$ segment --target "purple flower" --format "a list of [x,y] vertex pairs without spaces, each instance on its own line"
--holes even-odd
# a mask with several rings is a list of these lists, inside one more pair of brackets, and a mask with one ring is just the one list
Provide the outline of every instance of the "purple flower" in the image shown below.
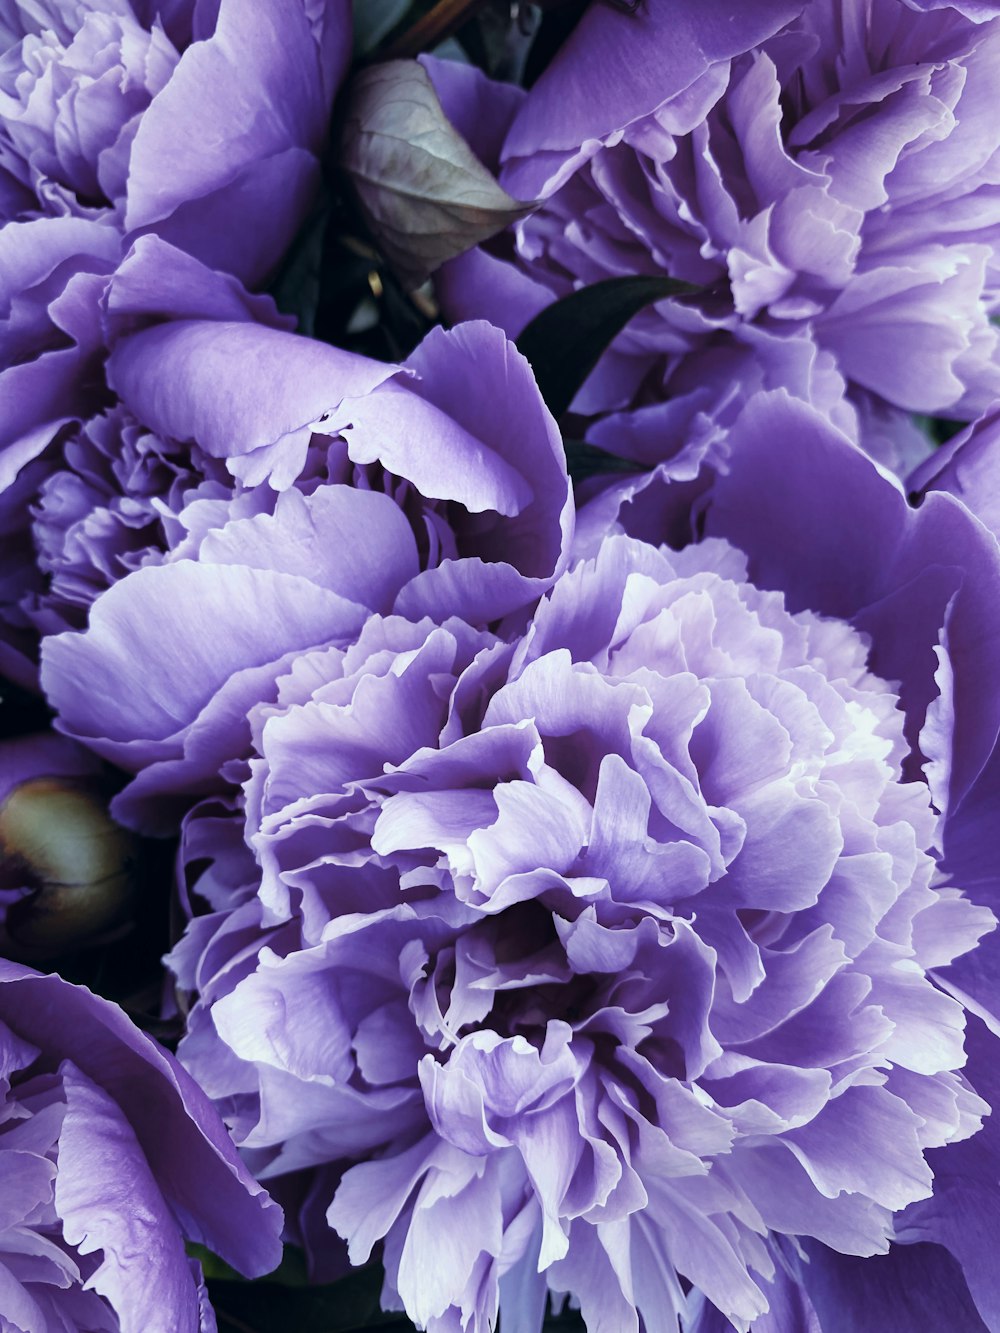
[[0,670],[29,689],[36,687],[38,636],[85,623],[86,608],[98,592],[130,569],[160,557],[184,536],[171,517],[188,499],[229,493],[224,464],[202,454],[194,445],[162,441],[116,400],[106,378],[107,356],[119,337],[164,320],[252,321],[268,327],[287,328],[290,321],[278,314],[270,297],[250,296],[232,276],[212,270],[153,236],[140,239],[110,278],[102,273],[75,274],[56,303],[72,310],[80,340],[0,373],[0,402],[9,402],[10,444],[0,451]]
[[101,404],[100,374],[103,336],[98,312],[108,273],[114,268],[120,253],[120,236],[110,228],[83,219],[61,218],[9,224],[0,229],[0,306],[5,320],[0,340],[0,491],[6,492],[21,471],[69,420]]
[[[44,645],[44,691],[61,714],[60,726],[138,778],[114,803],[119,817],[148,831],[166,828],[199,794],[227,790],[251,740],[246,713],[256,702],[275,697],[275,683],[303,653],[352,642],[370,614],[395,611],[413,618],[461,615],[478,624],[518,614],[537,599],[566,564],[572,507],[561,442],[527,365],[498,331],[482,323],[431,333],[404,366],[384,365],[258,324],[188,320],[155,325],[121,338],[109,361],[109,378],[125,407],[161,441],[197,443],[193,456],[216,468],[215,478],[192,488],[186,478],[154,504],[168,548],[138,553],[136,568],[93,601],[86,633],[51,636]],[[58,553],[70,581],[78,568],[66,563],[71,528]],[[151,454],[163,468],[171,443]],[[152,498],[138,512],[150,516]]]
[[1000,499],[996,484],[997,468],[1000,464],[1000,404],[995,404],[980,419],[956,435],[912,473],[908,479],[908,487],[919,492],[944,491],[957,497],[996,535],[1000,536]]
[[[995,543],[950,496],[931,496],[917,512],[862,454],[805,406],[779,394],[752,402],[734,424],[733,461],[700,516],[708,537],[677,552],[612,530],[556,583],[515,638],[464,621],[371,614],[354,642],[298,654],[252,715],[253,755],[241,802],[219,797],[188,816],[181,859],[214,910],[195,919],[172,960],[182,987],[197,993],[180,1056],[224,1111],[263,1180],[317,1171],[298,1225],[317,1253],[332,1248],[318,1217],[347,1239],[355,1264],[382,1241],[387,1303],[435,1333],[483,1333],[496,1319],[537,1330],[547,1293],[571,1293],[591,1329],[754,1327],[764,1333],[813,1317],[842,1266],[888,1252],[894,1280],[952,1276],[966,1308],[987,1308],[994,1284],[974,1269],[982,1247],[969,1230],[997,1226],[993,1130],[977,1134],[994,1090],[995,1039],[963,1010],[963,967],[974,970],[996,897],[937,859],[942,835],[977,800],[980,838],[990,839],[991,794],[981,788],[1000,725]],[[979,1194],[970,1160],[988,1172]]]
[[[717,478],[701,522],[709,529],[755,549],[752,566],[761,582],[784,588],[794,604],[811,603],[829,613],[845,614],[850,603],[865,605],[854,621],[873,636],[872,661],[883,674],[901,679],[908,714],[926,718],[918,739],[911,720],[907,728],[927,759],[924,770],[941,818],[936,840],[940,880],[998,914],[1000,895],[992,842],[1000,784],[1000,706],[995,687],[1000,651],[996,596],[1000,575],[996,542],[947,494],[929,492],[915,518],[887,486],[878,486],[863,458],[843,455],[830,432],[816,432],[810,448],[802,452],[781,443],[802,438],[808,419],[791,404],[772,403],[749,408],[736,425],[726,476]],[[872,1268],[810,1249],[810,1263],[799,1275],[812,1294],[824,1323],[846,1318],[859,1333],[875,1333],[885,1327],[922,1328],[930,1321],[978,1329],[995,1323],[998,1293],[990,1252],[1000,1224],[996,1203],[1000,1172],[1000,1132],[995,1111],[969,1143],[930,1153],[936,1192],[897,1218],[897,1233],[908,1242]],[[936,982],[968,1007],[966,1078],[994,1109],[1000,1100],[996,1077],[1000,963],[995,932],[949,967],[935,968]],[[925,1241],[948,1248],[961,1270],[937,1249],[929,1252]]]
[[209,1333],[216,1328],[197,1264],[185,1256],[184,1239],[206,1244],[251,1277],[270,1270],[280,1259],[281,1212],[246,1172],[210,1103],[176,1061],[130,1023],[116,1006],[53,975],[41,975],[11,962],[0,961],[0,1173],[4,1183],[0,1227],[0,1295],[5,1323],[22,1330],[87,1329],[126,1333]]
[[22,471],[17,481],[0,499],[0,510],[11,514],[4,541],[9,584],[0,597],[0,611],[10,643],[23,643],[29,655],[37,637],[71,628],[83,628],[93,599],[132,569],[162,561],[187,535],[177,516],[197,500],[231,500],[232,482],[222,462],[208,458],[195,446],[163,442],[119,404],[71,429],[62,441]]
[[727,422],[753,389],[785,387],[833,417],[879,458],[906,471],[927,448],[906,417],[913,411],[968,419],[984,409],[1000,389],[990,312],[997,304],[998,155],[1000,132],[989,109],[1000,38],[995,6],[977,6],[969,19],[950,6],[907,7],[895,0],[846,7],[837,0],[748,6],[735,25],[729,3],[652,3],[630,18],[594,5],[535,88],[520,103],[440,61],[433,68],[448,111],[483,155],[497,154],[503,187],[521,198],[541,197],[542,207],[515,227],[509,260],[478,250],[454,262],[440,283],[446,307],[461,316],[484,314],[514,334],[541,305],[580,286],[621,274],[668,274],[703,287],[701,298],[657,303],[633,319],[576,398],[578,412],[628,414],[616,451],[646,461],[682,450],[694,412]]
[[[348,1],[263,0],[249,13],[239,0],[176,0],[166,6],[131,0],[44,0],[26,5],[19,0],[0,15],[0,474],[5,533],[26,527],[25,505],[39,472],[23,473],[63,430],[107,408],[112,401],[103,375],[109,337],[104,308],[110,277],[135,242],[171,275],[162,285],[161,314],[199,314],[221,285],[197,263],[238,278],[227,293],[229,307],[239,303],[240,282],[257,287],[274,273],[313,203],[320,177],[319,163],[332,101],[350,54],[351,24]],[[22,681],[30,677],[30,632],[25,624],[4,671]],[[251,316],[273,322],[260,306]]]
[[[0,20],[0,222],[20,226],[42,219],[92,219],[129,238],[152,231],[207,262],[257,284],[279,261],[311,203],[319,178],[318,160],[334,94],[350,53],[350,12],[345,0],[310,6],[302,0],[265,0],[249,17],[234,0],[182,0],[165,8],[140,0],[96,3],[92,0],[43,0],[38,4],[18,4]],[[31,226],[35,248],[43,248],[55,229]]]
[[132,569],[159,562],[187,535],[176,516],[195,500],[230,500],[233,485],[222,463],[205,457],[195,445],[179,446],[165,442],[146,429],[119,404],[84,423],[63,445],[63,467],[47,475],[36,492],[31,530],[44,589],[24,609],[43,634],[84,627],[90,603],[104,590]]

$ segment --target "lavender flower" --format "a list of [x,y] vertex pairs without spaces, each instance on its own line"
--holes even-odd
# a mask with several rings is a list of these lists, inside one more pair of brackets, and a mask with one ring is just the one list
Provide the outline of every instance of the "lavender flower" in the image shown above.
[[999,391],[995,332],[987,316],[997,305],[998,131],[988,108],[1000,41],[994,6],[906,6],[894,0],[847,6],[833,0],[751,6],[734,27],[728,5],[654,3],[628,19],[594,5],[538,85],[520,103],[442,62],[433,66],[447,109],[484,155],[499,154],[501,184],[520,198],[542,197],[542,207],[514,228],[512,259],[502,261],[479,250],[454,263],[440,284],[446,307],[458,315],[485,314],[515,334],[537,308],[579,286],[619,274],[667,274],[702,286],[701,299],[659,303],[634,319],[576,398],[582,413],[628,412],[617,449],[646,462],[683,449],[694,413],[728,422],[752,389],[786,387],[833,417],[878,457],[906,471],[927,449],[905,415],[914,411],[969,419],[984,409]]
[[[756,545],[756,575],[769,585],[783,586],[797,604],[807,600],[829,612],[842,613],[849,601],[868,603],[855,621],[873,635],[873,661],[882,673],[899,678],[908,713],[926,718],[918,739],[933,800],[941,815],[936,840],[940,883],[960,887],[972,901],[1000,911],[1000,889],[990,835],[997,811],[1000,709],[994,683],[1000,649],[995,597],[1000,573],[996,543],[949,494],[928,493],[911,527],[899,498],[876,484],[862,458],[839,455],[832,438],[803,454],[780,446],[771,434],[796,438],[806,425],[800,412],[774,404],[768,412],[749,410],[740,422],[726,476],[718,479],[705,518],[708,528],[748,544],[755,529],[769,534]],[[936,1182],[934,1197],[905,1211],[896,1229],[908,1243],[928,1241],[947,1248],[960,1264],[961,1272],[922,1245],[894,1250],[894,1262],[880,1262],[873,1269],[813,1254],[803,1280],[811,1285],[826,1323],[845,1317],[866,1333],[908,1318],[915,1329],[936,1318],[973,1328],[993,1326],[997,1300],[995,1272],[987,1256],[1000,1219],[996,1203],[1000,1172],[1000,1133],[994,1111],[979,1134],[961,1146],[930,1154]],[[966,1077],[993,1108],[997,1107],[997,946],[995,932],[950,967],[934,969],[937,983],[968,1006]],[[942,623],[931,654],[934,616]],[[979,1313],[968,1312],[967,1284]],[[794,516],[786,502],[797,496]]]
[[168,828],[198,794],[226,790],[233,774],[219,775],[249,750],[247,711],[275,693],[275,680],[309,649],[352,642],[370,614],[396,611],[414,617],[460,614],[479,624],[517,613],[537,599],[565,565],[571,522],[571,501],[560,439],[526,364],[498,331],[480,323],[431,333],[404,366],[384,365],[257,324],[190,320],[159,324],[121,338],[110,359],[109,375],[125,406],[163,441],[196,441],[197,455],[218,463],[228,479],[181,492],[179,508],[169,516],[169,549],[140,556],[142,565],[96,598],[86,633],[55,635],[44,644],[43,687],[61,714],[61,725],[99,754],[139,776],[113,805],[120,818],[149,832]]
[[0,960],[0,1170],[4,1183],[0,1236],[0,1289],[5,1323],[23,1330],[88,1329],[126,1333],[209,1333],[216,1328],[197,1263],[185,1257],[184,1238],[207,1244],[251,1277],[270,1270],[280,1259],[281,1212],[247,1174],[206,1098],[176,1061],[132,1025],[117,1007],[81,988]]
[[205,457],[196,446],[178,447],[152,434],[119,404],[86,422],[65,441],[62,467],[46,476],[35,494],[31,530],[43,587],[24,609],[42,634],[85,626],[87,609],[96,597],[130,570],[161,561],[186,535],[176,516],[196,499],[231,499],[232,483],[221,462]]
[[572,1293],[590,1329],[784,1327],[782,1317],[813,1317],[845,1266],[888,1253],[893,1281],[954,1277],[957,1309],[987,1309],[993,1289],[967,1218],[997,1220],[994,1185],[977,1190],[970,1160],[992,1172],[994,1131],[977,1132],[994,1090],[995,1039],[963,1010],[963,987],[994,924],[995,894],[937,862],[938,839],[971,803],[981,839],[993,796],[981,786],[1000,722],[993,680],[1000,644],[993,599],[1000,556],[985,532],[950,497],[934,496],[916,513],[856,449],[808,409],[783,395],[752,402],[734,425],[733,466],[718,483],[701,521],[710,536],[677,552],[611,531],[546,594],[520,636],[502,636],[463,621],[371,614],[354,642],[299,653],[252,715],[253,755],[241,802],[220,795],[188,816],[182,858],[215,910],[196,919],[172,958],[181,985],[197,994],[180,1055],[227,1115],[261,1179],[317,1173],[297,1226],[319,1258],[336,1248],[318,1221],[322,1207],[358,1263],[382,1240],[387,1303],[434,1332],[482,1333],[497,1316],[526,1331],[539,1327],[546,1294]]
[[0,222],[14,229],[4,242],[17,245],[21,226],[28,226],[33,247],[43,251],[61,229],[37,224],[41,219],[93,220],[125,237],[153,231],[214,267],[223,267],[251,283],[258,283],[279,261],[311,203],[318,181],[318,159],[334,94],[350,53],[350,12],[346,0],[328,0],[318,7],[299,0],[267,0],[248,15],[234,0],[182,0],[165,8],[142,0],[43,0],[37,4],[15,0],[0,19]]
[[[190,260],[185,274],[163,257],[175,250],[254,287],[272,276],[312,205],[319,181],[319,160],[334,95],[350,54],[349,0],[263,0],[250,11],[237,0],[180,0],[165,6],[138,0],[13,0],[0,15],[0,457],[0,496],[6,532],[26,530],[26,508],[42,473],[30,465],[62,434],[113,403],[103,376],[109,338],[104,307],[110,277],[135,241],[161,240],[160,261],[177,278],[172,307],[203,303]],[[4,672],[24,682],[31,676],[31,631],[22,617],[17,643],[2,653]]]
[[[231,275],[214,271],[155,237],[141,238],[111,276],[95,273],[74,276],[58,301],[61,305],[81,283],[74,306],[82,337],[75,347],[59,349],[0,373],[0,401],[9,388],[12,410],[6,419],[15,438],[33,416],[37,421],[0,456],[0,671],[28,688],[36,688],[38,636],[83,624],[92,597],[129,569],[158,558],[182,537],[171,517],[187,499],[231,492],[218,484],[225,467],[193,447],[162,441],[120,403],[107,383],[106,360],[118,337],[164,320],[254,321],[267,327],[288,328],[270,298],[249,295]],[[89,350],[83,364],[79,356],[85,343]]]

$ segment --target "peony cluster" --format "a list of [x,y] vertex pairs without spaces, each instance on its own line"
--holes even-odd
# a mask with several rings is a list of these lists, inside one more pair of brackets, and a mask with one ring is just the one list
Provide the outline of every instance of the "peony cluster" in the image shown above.
[[[59,627],[48,606],[35,604],[61,555],[78,564],[81,547],[112,546],[97,556],[100,579],[118,576],[117,562],[143,550],[144,500],[168,489],[147,444],[131,462],[136,424],[116,410],[114,390],[104,372],[117,318],[108,289],[122,260],[127,273],[133,245],[145,256],[142,292],[123,299],[147,317],[275,318],[273,303],[246,293],[272,276],[315,202],[332,100],[351,52],[347,1],[266,0],[250,12],[237,0],[186,0],[166,6],[85,0],[11,0],[0,8],[0,306],[5,326],[0,339],[0,511],[5,549],[0,584],[0,663],[6,676],[31,686],[36,676],[37,634]],[[53,524],[77,526],[75,550],[51,552]],[[75,612],[88,598],[72,575],[65,590]],[[113,516],[96,517],[111,486]],[[45,510],[40,531],[32,532],[34,507]]]
[[969,950],[994,919],[953,890],[933,886],[933,817],[925,785],[902,781],[903,719],[894,690],[866,669],[866,645],[849,625],[807,612],[789,614],[782,596],[748,584],[744,557],[717,538],[672,555],[621,535],[558,581],[522,636],[509,644],[452,619],[441,625],[374,617],[347,654],[325,654],[279,684],[279,702],[256,713],[257,753],[246,789],[246,838],[261,866],[264,916],[301,919],[302,947],[279,927],[248,977],[232,967],[210,981],[215,1041],[196,1029],[180,1053],[198,1080],[233,1106],[236,1136],[265,1160],[262,1177],[374,1150],[376,1159],[346,1168],[326,1216],[361,1263],[384,1237],[389,1297],[429,1330],[509,1324],[535,1328],[548,1290],[575,1295],[589,1329],[637,1329],[684,1313],[686,1279],[741,1329],[766,1311],[784,1236],[813,1237],[841,1252],[869,1255],[887,1250],[895,1213],[932,1192],[927,1150],[971,1136],[988,1107],[956,1073],[965,1062],[962,1008],[926,975]]
[[[990,107],[1000,36],[993,6],[907,5],[901,0],[773,0],[738,10],[722,0],[678,4],[646,6],[627,24],[595,4],[537,86],[521,102],[440,62],[433,67],[449,113],[501,167],[500,180],[513,195],[543,202],[515,231],[511,257],[473,250],[453,263],[440,285],[447,309],[464,317],[484,313],[514,334],[554,296],[621,274],[661,274],[693,284],[699,293],[681,302],[659,301],[632,321],[576,398],[582,414],[617,414],[599,437],[602,446],[649,463],[689,448],[693,416],[728,420],[753,389],[783,387],[829,414],[877,457],[906,472],[927,448],[906,415],[913,412],[971,420],[1000,393],[993,312],[997,309],[1000,133]],[[591,95],[619,67],[632,71],[606,98]]]
[[[88,630],[47,640],[42,677],[67,729],[137,775],[113,808],[139,826],[162,815],[180,789],[204,797],[183,819],[184,886],[214,909],[193,919],[171,962],[193,1003],[179,1055],[225,1115],[258,1175],[297,1207],[292,1230],[320,1268],[337,1265],[337,1232],[359,1264],[381,1240],[387,1276],[383,1300],[431,1330],[486,1330],[496,1318],[536,1328],[547,1298],[576,1300],[590,1329],[637,1328],[670,1310],[671,1327],[696,1317],[690,1291],[743,1330],[784,1298],[790,1265],[817,1244],[816,1274],[826,1256],[872,1257],[917,1237],[964,1261],[932,1194],[959,1145],[976,1137],[990,1106],[968,1076],[963,997],[939,979],[995,927],[988,892],[972,896],[939,864],[940,810],[975,789],[1000,719],[968,637],[1000,568],[996,544],[957,502],[939,495],[916,512],[852,445],[811,410],[782,395],[749,404],[733,427],[733,468],[717,482],[705,518],[710,536],[677,552],[614,528],[594,536],[605,501],[580,516],[596,554],[548,565],[549,590],[528,616],[491,603],[489,565],[451,559],[349,609],[330,616],[318,578],[306,584],[312,621],[297,626],[292,575],[309,541],[332,535],[330,501],[358,503],[366,488],[288,490],[270,514],[225,521],[188,557],[128,576],[96,601]],[[235,632],[239,580],[263,597],[262,568],[286,591],[251,659]],[[791,493],[813,548],[795,567],[784,557],[781,516]],[[831,586],[828,560],[859,513],[877,545],[858,551]],[[379,388],[342,418],[343,448],[377,408]],[[480,353],[505,344],[474,326],[451,335]],[[559,515],[551,508],[541,534],[558,549]],[[910,606],[909,638],[895,626],[902,600]],[[841,502],[829,504],[829,475],[841,478]],[[155,596],[158,633],[139,609]],[[510,383],[525,364],[505,350]],[[308,345],[278,333],[292,356]],[[128,688],[120,662],[139,667]]]
[[[250,744],[249,711],[275,695],[280,680],[304,652],[347,647],[371,615],[398,610],[414,617],[460,614],[485,622],[519,614],[565,565],[572,504],[559,439],[526,364],[497,329],[474,323],[447,333],[436,329],[401,368],[370,362],[287,333],[253,325],[187,321],[153,327],[121,341],[109,363],[124,396],[163,436],[196,439],[202,451],[252,483],[191,497],[175,517],[182,540],[109,588],[92,606],[87,632],[52,635],[44,643],[42,681],[62,727],[106,759],[137,775],[111,807],[123,821],[149,834],[168,830],[196,794],[229,789]],[[182,399],[161,392],[164,374],[183,367],[189,391]],[[236,359],[242,370],[239,384],[216,373]],[[492,394],[506,403],[503,420],[491,411]]]
[[[0,0],[0,705],[0,1273],[0,1328],[16,1333],[214,1333],[213,1302],[242,1289],[205,1252],[255,1280],[300,1250],[310,1284],[377,1269],[382,1307],[433,1333],[540,1333],[566,1315],[593,1333],[1000,1333],[1000,944],[1000,504],[1000,133],[991,101],[1000,59],[1000,7],[986,0],[667,0],[591,5],[526,89],[442,57],[380,66],[344,120],[359,139],[340,166],[366,172],[363,240],[327,129],[354,50],[347,0]],[[360,261],[365,294],[337,344],[297,331],[266,285],[294,270],[327,292],[345,255]],[[688,285],[608,331],[595,361],[586,303],[560,301],[608,280],[668,277]],[[453,255],[413,300],[376,255],[402,256]],[[309,1286],[283,1287],[284,1267],[260,1308],[312,1326]],[[366,15],[355,54],[377,59],[403,41]],[[356,350],[372,309],[393,333],[391,361]],[[127,986],[112,980],[134,937],[158,941],[149,965],[136,947]],[[510,341],[545,310],[552,346]],[[426,5],[407,39],[444,21]],[[594,462],[574,487],[566,459]]]
[[[5,245],[36,262],[31,285],[54,275],[53,262],[86,271],[107,249],[102,243],[154,233],[207,262],[255,283],[279,263],[316,191],[322,146],[333,94],[349,57],[348,6],[340,0],[313,7],[302,0],[265,0],[249,17],[234,0],[174,0],[162,6],[143,0],[8,0],[0,17],[0,115],[0,205]],[[259,222],[253,229],[237,225],[250,209]]]

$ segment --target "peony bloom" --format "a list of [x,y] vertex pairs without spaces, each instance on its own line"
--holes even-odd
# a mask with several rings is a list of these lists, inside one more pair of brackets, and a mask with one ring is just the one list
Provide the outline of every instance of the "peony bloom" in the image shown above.
[[182,447],[159,439],[119,404],[88,420],[66,437],[58,470],[49,470],[37,488],[32,509],[30,530],[37,561],[38,594],[22,600],[22,610],[42,634],[83,627],[90,604],[104,590],[132,569],[161,560],[185,535],[175,516],[196,499],[230,499],[233,484],[222,463],[207,457],[194,445]]
[[[1000,914],[1000,890],[993,847],[1000,773],[1000,704],[995,687],[1000,649],[995,593],[1000,575],[996,542],[948,495],[928,494],[915,517],[886,485],[879,485],[861,457],[841,454],[829,432],[817,435],[806,451],[783,446],[779,437],[799,441],[807,429],[807,417],[791,404],[751,407],[736,424],[726,476],[717,478],[700,522],[753,550],[756,576],[769,587],[782,587],[796,605],[807,601],[829,613],[846,614],[850,605],[865,607],[853,619],[872,636],[872,662],[883,674],[900,679],[910,735],[925,758],[923,769],[940,816],[935,842],[939,885],[960,888],[970,900]],[[995,1326],[998,1294],[992,1254],[1000,1231],[1000,1126],[997,1122],[998,949],[995,931],[950,966],[934,968],[935,982],[967,1007],[965,1078],[994,1109],[980,1133],[963,1143],[928,1154],[936,1182],[933,1196],[908,1208],[895,1222],[902,1244],[874,1262],[839,1257],[810,1243],[798,1277],[824,1327],[843,1321],[858,1333],[875,1333],[894,1325],[909,1333],[940,1325],[979,1330]],[[926,718],[918,737],[913,716]]]
[[980,419],[959,433],[914,471],[908,479],[908,486],[918,492],[945,491],[959,498],[995,535],[1000,536],[1000,495],[996,486],[997,469],[1000,464],[1000,404],[995,404]]
[[373,613],[353,641],[298,654],[251,716],[253,751],[242,793],[207,800],[187,819],[182,854],[190,884],[210,900],[172,957],[181,986],[197,993],[180,1056],[224,1112],[262,1179],[314,1177],[296,1225],[320,1260],[334,1245],[321,1220],[346,1239],[355,1264],[382,1243],[386,1302],[434,1333],[539,1328],[547,1294],[571,1294],[591,1330],[785,1328],[832,1302],[857,1266],[891,1283],[954,1280],[956,1310],[989,1309],[993,1288],[971,1228],[998,1226],[994,1131],[979,1129],[993,1102],[995,1038],[964,1010],[980,937],[995,928],[990,891],[939,861],[941,837],[971,801],[986,838],[995,804],[981,783],[1000,729],[995,543],[951,497],[931,496],[919,512],[853,446],[803,405],[779,395],[751,402],[734,425],[733,462],[699,520],[708,536],[676,552],[612,529],[552,586],[517,636],[466,621]]
[[440,283],[445,306],[461,317],[482,313],[514,333],[547,301],[597,280],[625,274],[665,274],[701,286],[702,296],[658,303],[634,318],[577,397],[576,409],[587,414],[626,411],[616,450],[646,463],[683,449],[696,413],[728,422],[752,389],[782,387],[813,403],[884,461],[907,471],[926,448],[908,421],[910,411],[968,419],[984,409],[1000,389],[996,332],[988,319],[998,302],[997,232],[1000,221],[1000,131],[990,109],[1000,38],[996,6],[906,5],[897,0],[845,5],[836,0],[737,7],[653,0],[630,18],[593,5],[537,86],[521,101],[441,62],[433,67],[447,110],[481,153],[499,159],[501,184],[516,197],[542,199],[540,208],[516,227],[505,258],[478,251],[455,261]]
[[187,499],[230,492],[218,484],[226,469],[193,446],[162,441],[120,403],[107,383],[106,360],[118,337],[164,320],[199,319],[226,323],[250,321],[273,329],[290,326],[269,297],[252,296],[230,275],[210,269],[154,236],[138,240],[110,278],[102,273],[75,274],[57,304],[70,302],[81,338],[74,347],[60,348],[0,374],[0,402],[9,389],[12,412],[5,418],[15,442],[0,454],[0,671],[29,689],[36,686],[38,636],[83,624],[90,600],[129,569],[161,556],[180,537],[170,518]]
[[0,1237],[0,1297],[5,1325],[22,1330],[84,1329],[126,1333],[212,1333],[215,1326],[198,1265],[185,1255],[184,1240],[206,1244],[251,1277],[272,1269],[280,1258],[281,1212],[245,1171],[210,1103],[176,1061],[130,1023],[118,1007],[60,979],[0,961],[0,1047],[3,1069],[0,1085],[0,1163],[4,1184]]
[[[177,0],[165,6],[130,0],[15,0],[0,12],[0,450],[0,503],[5,533],[21,529],[41,472],[29,466],[63,433],[113,404],[104,377],[108,332],[103,310],[111,274],[136,242],[170,274],[163,284],[167,314],[198,314],[219,279],[192,277],[203,265],[235,277],[227,303],[238,303],[242,283],[258,287],[275,272],[313,203],[320,179],[319,161],[334,95],[350,55],[351,21],[348,0],[261,0],[249,9],[239,0]],[[13,662],[1,648],[3,670],[21,681],[30,677],[30,632],[24,622]],[[1,578],[8,584],[10,560],[5,558]],[[250,316],[274,322],[261,308]]]
[[44,254],[50,236],[56,244],[61,228],[36,225],[41,219],[94,222],[130,238],[152,231],[214,267],[223,267],[251,284],[261,282],[280,260],[312,202],[319,179],[319,159],[334,94],[350,54],[350,11],[346,1],[267,0],[248,14],[236,0],[181,0],[164,7],[138,0],[45,0],[6,6],[0,23],[0,223],[14,231],[5,241],[16,245],[20,227],[27,226],[35,249]]
[[[386,365],[253,323],[188,320],[158,324],[120,338],[109,362],[109,377],[125,408],[171,450],[195,441],[191,458],[208,460],[200,487],[180,480],[173,512],[169,496],[150,497],[167,539],[91,603],[87,632],[53,635],[43,646],[43,690],[61,714],[60,726],[110,761],[138,776],[113,805],[120,818],[146,832],[164,830],[201,794],[228,790],[234,776],[224,769],[249,751],[248,709],[275,694],[275,683],[304,652],[351,643],[372,613],[444,618],[457,613],[479,624],[518,614],[537,599],[565,565],[573,511],[560,438],[527,365],[500,332],[481,322],[430,334],[403,366]],[[93,561],[87,551],[63,542],[60,552]],[[76,563],[65,570],[79,588]]]

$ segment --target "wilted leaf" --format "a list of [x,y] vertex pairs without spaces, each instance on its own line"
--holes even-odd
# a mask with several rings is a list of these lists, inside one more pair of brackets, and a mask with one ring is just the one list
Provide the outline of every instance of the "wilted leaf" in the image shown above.
[[528,324],[517,339],[518,348],[531,364],[544,400],[555,417],[562,416],[600,357],[631,317],[648,304],[670,297],[696,294],[701,288],[669,277],[636,276],[606,279],[574,292],[546,307]]
[[419,285],[446,260],[457,256],[528,213],[534,205],[514,199],[501,188],[445,116],[430,79],[420,63],[400,60],[383,63],[362,71],[353,79],[340,146],[339,164],[347,174],[377,245],[405,284],[411,288]]

